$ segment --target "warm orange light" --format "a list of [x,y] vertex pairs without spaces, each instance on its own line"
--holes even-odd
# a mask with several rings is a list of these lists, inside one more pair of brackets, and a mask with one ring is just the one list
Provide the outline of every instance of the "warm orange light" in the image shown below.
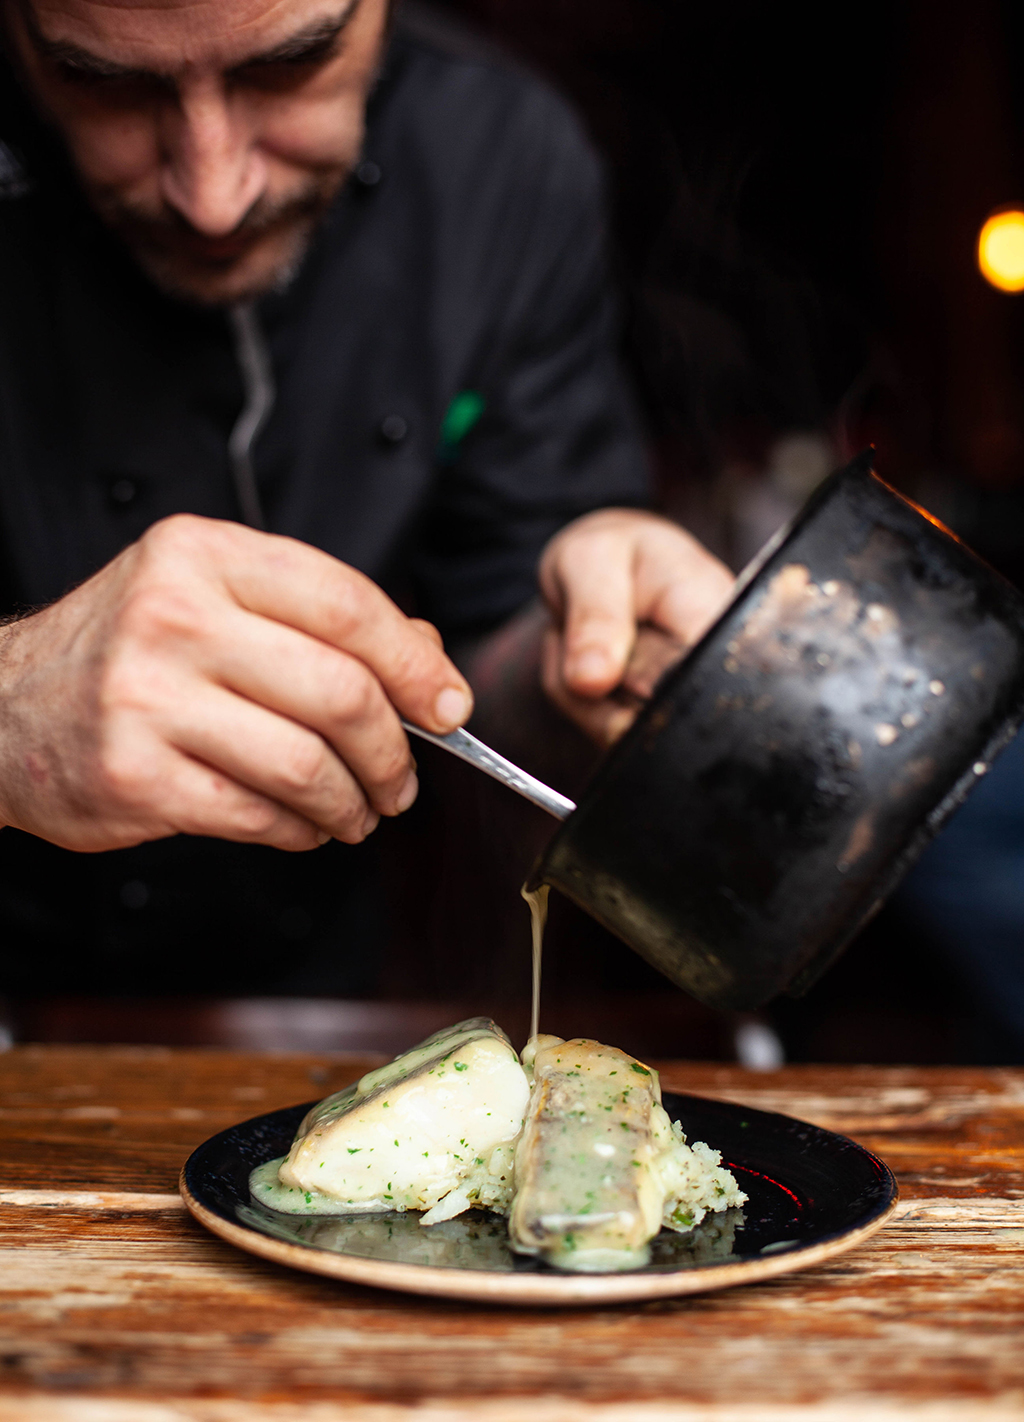
[[994,214],[984,224],[979,235],[977,254],[978,266],[983,276],[994,286],[1003,291],[1016,292],[1024,290],[1024,211],[1008,210]]

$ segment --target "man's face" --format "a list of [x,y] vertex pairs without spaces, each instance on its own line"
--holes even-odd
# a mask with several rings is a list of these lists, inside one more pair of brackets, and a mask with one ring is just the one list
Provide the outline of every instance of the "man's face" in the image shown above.
[[102,220],[120,234],[151,279],[165,291],[204,304],[230,303],[264,292],[287,278],[305,249],[309,234],[358,157],[363,135],[365,102],[381,55],[388,0],[7,0],[10,33],[33,93],[65,141],[85,189]]

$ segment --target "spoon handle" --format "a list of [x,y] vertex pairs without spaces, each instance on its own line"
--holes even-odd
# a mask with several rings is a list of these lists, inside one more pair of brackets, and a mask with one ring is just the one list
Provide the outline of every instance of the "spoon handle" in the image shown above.
[[434,744],[471,764],[507,786],[560,820],[564,820],[576,807],[575,803],[527,773],[488,747],[463,729],[458,729],[447,735],[435,734],[402,720],[401,724],[406,731]]

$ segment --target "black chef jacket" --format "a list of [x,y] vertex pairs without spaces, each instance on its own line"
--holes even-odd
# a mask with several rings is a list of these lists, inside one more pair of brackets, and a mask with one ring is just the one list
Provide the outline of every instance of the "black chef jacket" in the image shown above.
[[[647,469],[618,369],[604,264],[600,182],[595,160],[565,106],[537,81],[491,59],[450,52],[400,22],[369,110],[363,162],[334,205],[291,286],[259,303],[259,319],[273,369],[277,400],[254,449],[254,471],[268,528],[312,543],[369,574],[409,610],[435,620],[447,636],[487,630],[511,614],[532,594],[539,551],[559,525],[596,506],[644,501]],[[95,571],[155,520],[178,510],[237,520],[240,510],[228,460],[228,438],[244,401],[243,379],[227,316],[177,303],[154,290],[86,209],[60,156],[5,80],[0,123],[0,561],[5,610],[46,603]],[[353,991],[368,987],[363,949],[372,938],[371,848],[330,845],[307,856],[185,837],[99,855],[76,855],[7,828],[0,835],[0,991],[180,991],[188,986],[179,952],[184,944],[200,954],[209,991]]]

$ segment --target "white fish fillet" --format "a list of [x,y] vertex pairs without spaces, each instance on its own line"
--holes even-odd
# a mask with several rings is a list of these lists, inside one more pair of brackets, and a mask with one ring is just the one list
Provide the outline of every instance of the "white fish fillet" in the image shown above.
[[649,1258],[648,1242],[664,1226],[683,1232],[701,1222],[708,1210],[723,1210],[746,1201],[731,1173],[720,1166],[720,1155],[702,1143],[689,1147],[679,1126],[671,1122],[662,1105],[658,1074],[624,1052],[584,1038],[569,1042],[546,1036],[529,1045],[523,1059],[533,1072],[533,1086],[525,1125],[515,1150],[515,1196],[508,1228],[513,1246],[518,1252],[540,1255],[560,1268],[594,1272],[641,1267]]
[[521,1128],[529,1093],[527,1077],[506,1035],[492,1022],[480,1017],[457,1024],[366,1076],[356,1086],[320,1102],[306,1117],[286,1159],[255,1171],[250,1185],[255,1199],[288,1213],[346,1214],[412,1210],[426,1211],[422,1224],[450,1218],[477,1204],[506,1213],[511,1198],[513,1145]]

